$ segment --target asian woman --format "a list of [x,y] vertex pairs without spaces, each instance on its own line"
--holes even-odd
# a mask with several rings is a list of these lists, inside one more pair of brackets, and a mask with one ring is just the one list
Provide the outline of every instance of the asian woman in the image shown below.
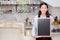
[[[39,7],[39,10],[38,15],[35,16],[33,22],[32,34],[32,35],[34,38],[39,38],[41,36],[37,36],[37,18],[44,18],[42,19],[46,18],[50,18],[50,24],[52,24],[54,20],[52,16],[51,17],[51,13],[50,15],[48,9],[48,4],[44,2],[42,2]],[[37,40],[38,39],[36,39],[36,40]]]

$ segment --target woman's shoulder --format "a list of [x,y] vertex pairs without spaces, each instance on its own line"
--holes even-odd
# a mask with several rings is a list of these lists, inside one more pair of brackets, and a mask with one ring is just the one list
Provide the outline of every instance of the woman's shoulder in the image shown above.
[[[33,18],[36,19],[38,18],[38,15],[37,15]],[[51,15],[50,14],[50,18],[54,18],[53,19],[55,18]]]
[[38,15],[34,16],[37,17],[38,17]]
[[33,18],[36,19],[38,18],[38,15],[37,15]]
[[50,17],[50,18],[54,18],[51,14]]

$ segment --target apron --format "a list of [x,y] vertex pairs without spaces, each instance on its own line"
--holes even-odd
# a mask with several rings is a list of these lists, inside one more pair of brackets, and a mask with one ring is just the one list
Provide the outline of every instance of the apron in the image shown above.
[[36,38],[36,40],[52,40],[52,38],[50,37],[39,37],[41,38]]

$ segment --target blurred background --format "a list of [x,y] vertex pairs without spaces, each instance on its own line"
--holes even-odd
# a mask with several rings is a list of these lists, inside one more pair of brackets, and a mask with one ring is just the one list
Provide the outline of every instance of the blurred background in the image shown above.
[[[38,11],[39,11],[39,5],[41,2],[46,2],[49,5],[49,11],[50,13],[53,17],[55,19],[56,18],[57,21],[57,25],[52,25],[54,29],[53,28],[51,34],[52,35],[52,38],[53,40],[59,40],[60,39],[60,0],[0,0],[0,40],[35,40],[35,38],[33,38],[31,32],[33,26],[32,26],[32,21],[33,21],[34,16],[36,16],[38,14]],[[56,17],[57,17],[57,18]]]

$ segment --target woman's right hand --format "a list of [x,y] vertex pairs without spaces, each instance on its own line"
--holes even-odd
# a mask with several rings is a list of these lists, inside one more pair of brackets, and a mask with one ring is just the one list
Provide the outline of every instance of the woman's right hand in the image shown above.
[[41,36],[32,36],[35,38],[39,38]]
[[39,38],[43,36],[41,36],[32,36],[35,38]]
[[52,37],[50,36],[34,36],[34,38],[46,37]]

